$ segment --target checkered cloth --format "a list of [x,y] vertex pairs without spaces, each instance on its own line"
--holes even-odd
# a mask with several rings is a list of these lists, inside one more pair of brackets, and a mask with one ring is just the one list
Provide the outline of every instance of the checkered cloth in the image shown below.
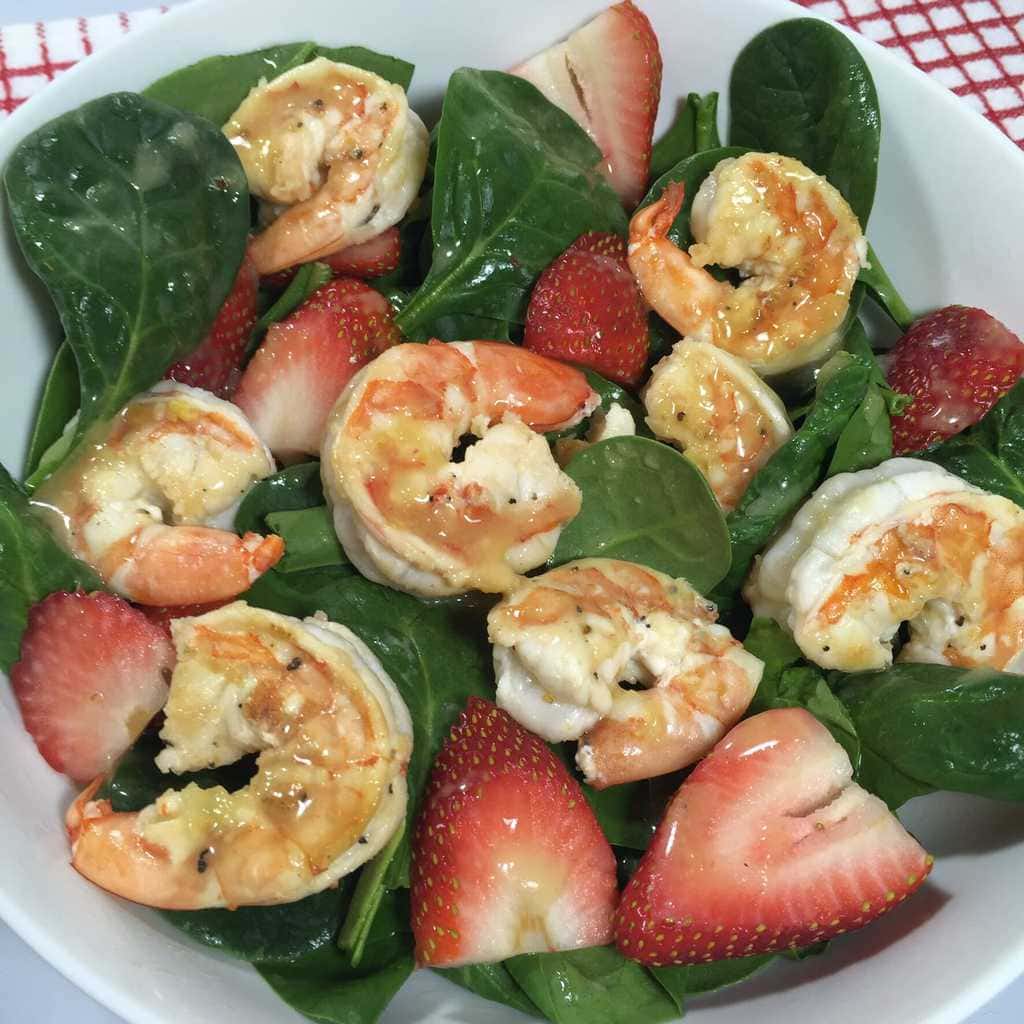
[[[796,0],[810,10],[842,22],[923,68],[995,123],[1024,149],[1024,0]],[[167,9],[163,7],[130,13],[14,25],[0,29],[0,117],[5,116],[64,70],[135,28],[151,22]]]

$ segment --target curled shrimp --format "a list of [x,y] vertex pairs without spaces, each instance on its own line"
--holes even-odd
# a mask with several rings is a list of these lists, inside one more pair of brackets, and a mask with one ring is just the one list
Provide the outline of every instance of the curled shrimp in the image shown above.
[[[684,186],[670,183],[657,201],[635,213],[630,225],[628,262],[644,295],[654,310],[685,336],[710,342],[747,361],[761,375],[773,375],[823,360],[839,343],[852,288],[866,256],[866,243],[855,215],[835,187],[794,159],[773,154],[753,153],[721,161],[701,186],[692,204],[691,227],[696,243],[686,251],[677,247],[667,235],[684,203]],[[745,279],[738,287],[715,279],[706,268],[711,265],[737,269]]]
[[134,602],[150,605],[175,605],[227,601],[243,592],[284,554],[281,538],[250,533],[241,538],[229,531],[238,503],[253,483],[274,473],[274,460],[239,408],[205,391],[174,382],[164,382],[132,399],[112,420],[93,428],[74,456],[35,492],[32,503],[67,549],[94,568],[111,588]]
[[685,339],[655,366],[644,394],[647,424],[658,438],[676,445],[700,470],[724,510],[729,511],[738,503],[754,474],[793,433],[783,401],[741,360],[708,343]]
[[73,866],[94,884],[135,902],[174,910],[287,903],[328,888],[376,854],[404,819],[407,797],[405,772],[411,750],[411,720],[396,687],[369,649],[346,628],[318,617],[302,621],[237,602],[196,618],[175,620],[171,627],[178,656],[160,735],[167,745],[155,761],[161,770],[179,773],[229,764],[246,754],[258,752],[256,774],[244,788],[231,793],[222,787],[169,789],[141,811],[114,813],[108,800],[95,800],[99,778],[74,802],[67,815]]
[[552,742],[581,738],[576,760],[588,783],[599,789],[684,768],[704,755],[746,711],[760,680],[763,665],[715,621],[715,607],[685,582],[628,562],[593,557],[567,564],[528,581],[493,608],[487,619],[494,654],[498,704],[528,728]]
[[881,669],[893,662],[893,641],[902,623],[908,622],[910,638],[897,655],[899,660],[1024,672],[1024,510],[1003,497],[988,494],[935,465],[914,459],[892,459],[873,469],[835,476],[823,485],[758,561],[744,592],[755,614],[773,617],[789,630],[808,659],[826,668],[853,671]]
[[[545,562],[553,550],[562,527],[579,512],[581,498],[575,483],[559,469],[541,432],[574,425],[595,408],[599,400],[579,370],[515,346],[494,342],[403,344],[385,351],[353,378],[331,412],[321,455],[321,471],[337,534],[349,558],[366,577],[421,596],[440,596],[470,591],[503,592],[519,583],[519,575]],[[453,461],[453,452],[469,436],[477,438],[460,462]]]
[[320,57],[255,87],[223,128],[238,155],[253,194],[281,211],[251,243],[249,252],[261,276],[364,243],[398,222],[415,199],[425,171],[429,141],[425,126],[409,106],[403,89],[370,72]]

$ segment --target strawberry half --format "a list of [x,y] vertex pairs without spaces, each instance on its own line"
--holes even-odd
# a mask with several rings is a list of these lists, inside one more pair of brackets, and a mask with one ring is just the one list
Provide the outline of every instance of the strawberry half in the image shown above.
[[638,382],[645,368],[648,354],[648,330],[646,305],[627,263],[625,241],[611,233],[592,232],[583,235],[540,275],[531,295],[526,317],[523,346],[543,355],[589,367],[610,380],[629,386]]
[[438,967],[497,961],[517,954],[578,948],[609,943],[617,894],[615,857],[579,787],[548,747],[489,701],[471,698],[436,760],[412,841],[411,914],[418,963]]
[[977,422],[1013,386],[1024,371],[1024,343],[1004,325],[982,309],[949,305],[915,322],[893,349],[886,377],[891,388],[914,399],[904,412],[892,420],[894,451],[897,455],[918,450],[958,433]]
[[682,784],[626,889],[616,915],[616,942],[623,955],[649,965],[701,963],[804,946],[866,925],[915,892],[931,869],[932,860],[881,801],[854,783],[849,758],[823,725],[803,709],[770,710],[739,723]]
[[318,289],[283,322],[270,326],[265,339],[247,366],[233,399],[245,413],[258,434],[278,458],[288,461],[298,456],[318,454],[328,414],[345,385],[361,367],[402,338],[394,324],[392,307],[382,295],[359,280],[339,277]]
[[258,273],[246,252],[230,293],[218,313],[206,337],[192,353],[169,368],[164,377],[207,390],[221,397],[229,397],[238,379],[251,332],[257,316]]
[[[401,241],[398,227],[392,227],[364,243],[348,247],[326,256],[320,257],[319,262],[327,264],[331,269],[334,276],[347,276],[365,279],[377,277],[392,272],[399,266],[401,255]],[[298,269],[293,267],[269,276],[263,280],[270,287],[286,287]]]
[[159,626],[170,638],[171,632],[171,622],[177,619],[185,617],[196,617],[215,610],[231,602],[226,600],[208,603],[167,606],[136,606],[149,621]]
[[630,210],[636,207],[645,193],[650,172],[653,133],[661,91],[662,63],[658,42],[648,18],[629,0],[610,7],[564,40],[510,71],[532,83],[551,101],[571,116],[589,134],[605,157],[600,169]]
[[176,657],[167,632],[119,597],[106,593],[55,592],[31,608],[19,660],[11,669],[11,682],[26,727],[46,761],[56,770],[83,782],[109,771],[166,701],[169,681]]

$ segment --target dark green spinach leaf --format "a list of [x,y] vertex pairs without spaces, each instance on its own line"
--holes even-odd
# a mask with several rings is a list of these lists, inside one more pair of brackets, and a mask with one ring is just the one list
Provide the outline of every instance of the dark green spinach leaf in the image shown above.
[[281,537],[285,543],[285,555],[277,567],[279,572],[292,572],[334,566],[349,566],[349,561],[336,535],[332,516],[327,506],[321,505],[314,508],[271,512],[265,516],[268,529]]
[[386,876],[395,854],[403,842],[404,825],[391,838],[385,846],[362,870],[338,938],[338,946],[348,952],[353,966],[359,966],[362,960],[380,908],[386,893]]
[[[1024,679],[1019,675],[986,670],[906,663],[878,672],[836,677],[837,693],[848,709],[864,748],[905,777],[925,787],[969,793],[1005,800],[1024,801]],[[877,792],[877,780],[867,779],[863,785]]]
[[869,267],[862,269],[858,278],[867,288],[874,301],[879,305],[902,331],[908,330],[915,318],[885,270],[873,248],[869,244],[868,249]]
[[875,193],[880,142],[880,111],[876,90],[868,67],[855,46],[840,31],[822,20],[802,18],[779,23],[758,34],[741,52],[733,67],[730,83],[730,143],[762,151],[782,153],[796,158],[827,179],[844,195],[863,226],[867,224]]
[[[395,319],[398,326],[408,338],[479,336],[477,317],[522,324],[530,288],[538,274],[584,232],[602,230],[625,234],[626,218],[616,194],[594,169],[601,156],[585,132],[527,81],[500,72],[460,69],[450,77],[438,134],[432,209],[433,261],[426,279]],[[469,315],[468,325],[442,318]]]
[[243,253],[249,226],[248,193],[244,174],[232,148],[219,130],[203,119],[131,93],[116,93],[89,103],[44,125],[21,141],[7,165],[4,177],[14,229],[27,262],[49,289],[77,363],[80,385],[79,439],[94,422],[110,417],[132,396],[159,381],[168,365],[200,343],[231,287]]
[[683,1014],[685,1007],[685,997],[710,993],[742,981],[763,969],[776,958],[775,954],[764,954],[696,965],[656,967],[649,969],[651,974],[676,1002],[679,1013]]
[[228,120],[253,87],[263,79],[270,80],[319,56],[365,69],[408,89],[413,73],[413,65],[399,59],[376,53],[363,47],[323,48],[311,42],[283,44],[241,54],[210,57],[171,73],[155,82],[144,91],[144,95],[205,118],[220,127]]
[[30,606],[56,590],[103,590],[105,586],[91,568],[73,557],[60,547],[47,528],[31,511],[28,499],[3,466],[0,466],[0,666],[6,673],[17,660]]
[[436,972],[448,980],[486,999],[503,1004],[528,1015],[536,1017],[541,1016],[537,1008],[518,985],[503,963],[491,963],[444,969]]
[[243,534],[247,532],[266,533],[268,529],[266,518],[269,513],[313,508],[324,505],[324,497],[320,474],[320,464],[317,460],[292,466],[258,482],[245,496],[236,514],[234,525],[236,532]]
[[976,424],[965,431],[920,453],[918,457],[931,461],[984,490],[1001,495],[1024,507],[1024,380],[1021,380]]
[[[71,419],[78,410],[80,390],[77,367],[74,354],[67,342],[62,342],[56,353],[47,376],[37,412],[26,461],[27,478],[25,486],[30,489],[34,486],[36,475],[40,479],[45,478],[51,468],[59,464],[63,453],[58,445]],[[70,435],[65,443],[70,444]]]
[[566,952],[520,955],[503,962],[510,975],[552,1024],[634,1024],[638,1020],[651,1024],[674,1019],[678,1015],[675,1003],[644,967],[623,957],[613,946],[582,949]]
[[272,324],[282,321],[315,292],[333,277],[331,269],[326,263],[314,262],[301,265],[285,289],[262,315],[254,326],[248,348],[250,352],[255,350],[266,331]]
[[551,560],[554,565],[585,557],[608,557],[631,561],[686,580],[704,594],[727,574],[730,561],[728,534],[720,509],[703,476],[687,459],[668,446],[640,437],[616,437],[589,446],[574,457],[566,470],[583,492],[583,506],[578,516],[563,530]]
[[697,93],[690,93],[686,99],[680,102],[677,117],[665,135],[653,145],[650,174],[652,178],[658,178],[682,160],[706,149],[714,149],[721,146],[717,123],[718,92],[712,92],[703,97]]

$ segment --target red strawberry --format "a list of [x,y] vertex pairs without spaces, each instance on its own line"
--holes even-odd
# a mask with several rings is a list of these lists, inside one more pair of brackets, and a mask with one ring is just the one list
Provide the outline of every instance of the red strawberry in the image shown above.
[[444,966],[497,961],[516,954],[603,945],[611,941],[612,917],[617,896],[615,857],[579,787],[548,747],[490,702],[472,697],[436,760],[412,842],[411,915],[418,962],[425,965]]
[[83,782],[108,771],[164,704],[176,656],[165,631],[119,597],[107,593],[57,592],[31,608],[18,662],[11,669],[11,680],[26,729],[31,734],[44,758],[53,768]]
[[535,85],[547,98],[575,119],[600,148],[604,157],[602,172],[619,194],[628,210],[636,207],[645,192],[649,176],[653,133],[661,89],[662,63],[658,41],[648,19],[630,0],[607,9],[563,41],[511,70]]
[[615,234],[592,232],[582,236],[541,274],[533,290],[527,312],[524,339],[524,347],[550,357],[583,365],[620,384],[635,385],[645,368],[648,352],[648,332],[646,306],[626,260],[626,244]]
[[328,414],[341,391],[359,368],[402,339],[392,320],[393,312],[386,298],[359,280],[339,277],[320,288],[284,321],[271,326],[265,339],[244,372],[234,398],[273,453],[281,459],[318,454]]
[[[392,272],[399,266],[401,251],[400,233],[398,227],[392,227],[364,243],[348,247],[327,256],[321,257],[319,261],[328,265],[335,276],[349,276],[364,279],[376,277]],[[263,282],[272,287],[285,287],[294,275],[297,268],[293,267],[268,276]]]
[[932,860],[881,801],[851,781],[852,769],[845,751],[810,713],[796,708],[768,711],[739,723],[682,784],[626,889],[616,915],[616,942],[622,954],[649,965],[700,963],[804,946],[866,925],[917,889],[931,869]]
[[142,612],[149,621],[159,626],[170,636],[170,623],[178,618],[199,616],[217,609],[231,602],[227,601],[219,601],[210,603],[169,606],[138,606],[138,610]]
[[899,454],[915,451],[960,432],[978,421],[1018,379],[1024,372],[1024,343],[1002,323],[981,309],[961,306],[948,306],[916,321],[894,347],[887,373],[888,384],[895,390],[911,396],[913,401],[901,415],[893,418],[894,453]]
[[242,361],[257,314],[258,273],[246,253],[231,291],[218,313],[206,337],[192,353],[170,367],[164,378],[206,389],[222,397],[229,397],[240,375]]

